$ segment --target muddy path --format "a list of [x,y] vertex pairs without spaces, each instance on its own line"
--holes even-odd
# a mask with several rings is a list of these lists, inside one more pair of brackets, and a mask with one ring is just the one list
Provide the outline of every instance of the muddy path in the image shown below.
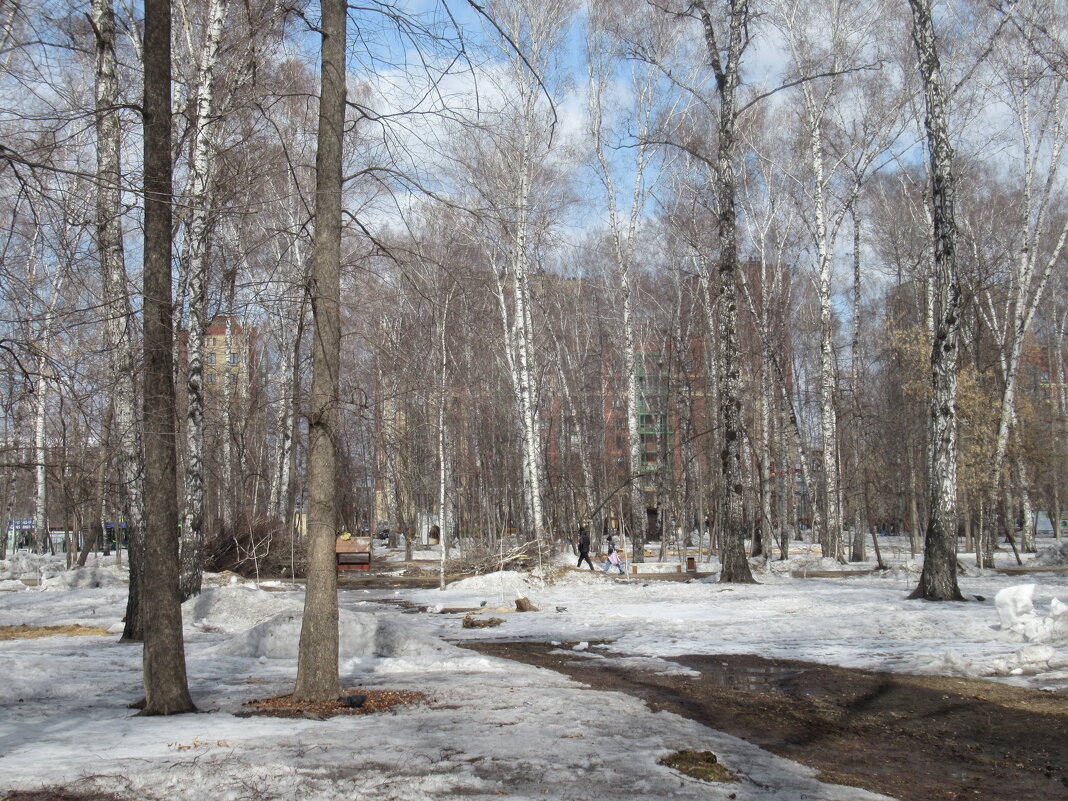
[[908,801],[1068,801],[1068,695],[1031,691],[979,680],[880,673],[747,655],[678,657],[674,661],[700,672],[701,676],[662,675],[572,653],[542,642],[467,642],[457,643],[486,654],[553,669],[598,690],[617,690],[642,698],[651,709],[672,711],[819,770],[821,780],[860,787]]

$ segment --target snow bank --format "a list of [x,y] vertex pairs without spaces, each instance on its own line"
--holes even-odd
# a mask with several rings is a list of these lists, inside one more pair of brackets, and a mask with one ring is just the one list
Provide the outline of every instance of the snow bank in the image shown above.
[[52,558],[48,556],[29,553],[18,553],[11,559],[0,562],[0,579],[13,580],[24,577],[35,578],[44,573],[53,572]]
[[0,591],[20,591],[28,589],[27,585],[20,580],[8,579],[0,580]]
[[808,571],[814,572],[846,570],[851,568],[843,565],[833,558],[825,558],[818,554],[804,553],[785,560],[777,560],[773,559],[768,562],[768,571],[777,574],[797,572],[802,573]]
[[516,592],[524,593],[531,586],[530,579],[526,574],[515,571],[499,571],[483,575],[460,580],[449,584],[448,589],[463,593],[498,593],[513,597]]
[[208,631],[240,632],[283,612],[302,612],[302,601],[239,584],[204,590],[200,595],[183,604],[183,622]]
[[1068,566],[1068,540],[1063,540],[1039,552],[1034,559],[1034,564],[1044,566]]
[[113,587],[125,587],[128,583],[128,573],[126,569],[115,566],[91,566],[87,566],[64,571],[56,575],[43,578],[41,584],[41,589],[45,591],[60,591],[74,589]]
[[1013,632],[1022,636],[1027,642],[1053,642],[1068,643],[1068,606],[1056,598],[1051,599],[1050,614],[1046,616],[1039,616],[1035,611],[1033,601],[1036,584],[1028,584],[1004,588],[995,595],[995,603],[1002,630]]
[[[344,661],[358,660],[365,657],[408,657],[421,655],[438,649],[436,642],[395,620],[379,615],[353,612],[345,609],[339,611],[339,657]],[[216,653],[250,658],[297,659],[303,610],[294,610],[277,614],[211,648]]]
[[[114,557],[105,557],[94,554],[89,554],[85,567],[66,568],[66,554],[62,553],[54,555],[19,552],[10,559],[0,561],[0,580],[18,580],[24,578],[45,580],[71,574],[90,571],[88,575],[63,580],[46,589],[63,589],[125,585],[128,581],[128,567],[125,562],[121,567],[115,565]],[[96,573],[91,571],[104,571]]]

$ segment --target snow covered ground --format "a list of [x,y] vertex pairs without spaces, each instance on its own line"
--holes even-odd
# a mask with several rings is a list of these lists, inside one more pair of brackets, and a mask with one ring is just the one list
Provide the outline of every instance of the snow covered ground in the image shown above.
[[[325,721],[234,717],[245,701],[289,692],[294,682],[302,588],[278,582],[228,584],[224,577],[184,607],[190,687],[201,714],[162,718],[136,718],[126,705],[142,696],[140,647],[117,643],[117,636],[64,636],[0,642],[0,791],[58,784],[109,790],[134,799],[419,799],[447,797],[537,799],[836,799],[861,801],[881,796],[818,781],[811,770],[622,694],[590,690],[550,671],[478,655],[448,640],[536,638],[583,650],[583,642],[608,641],[608,654],[582,651],[594,659],[630,660],[667,670],[680,670],[663,658],[686,653],[754,653],[865,668],[994,678],[1028,688],[1068,689],[1068,587],[1066,574],[962,576],[962,591],[983,600],[965,604],[932,604],[904,600],[916,581],[916,564],[901,559],[890,573],[830,579],[791,577],[828,566],[806,553],[758,575],[759,586],[727,586],[708,579],[689,583],[609,578],[599,573],[567,572],[552,584],[511,572],[458,581],[445,590],[389,591],[344,590],[341,594],[341,667],[344,686],[422,690],[434,699],[430,705]],[[82,624],[120,632],[126,593],[124,570],[101,562],[67,573],[59,561],[23,555],[0,566],[0,626]],[[709,785],[657,764],[658,759],[678,749],[710,750],[743,779],[740,784]],[[496,629],[462,629],[461,614],[434,610],[471,606],[506,620]],[[1034,560],[1049,567],[1068,562],[1067,546]],[[512,613],[517,592],[541,607],[538,613]],[[428,609],[411,615],[384,601],[405,600]]]

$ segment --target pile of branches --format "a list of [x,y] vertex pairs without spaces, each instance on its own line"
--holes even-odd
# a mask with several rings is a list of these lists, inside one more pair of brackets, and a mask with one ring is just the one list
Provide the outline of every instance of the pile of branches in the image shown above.
[[482,539],[463,540],[463,546],[455,556],[447,560],[446,568],[448,573],[454,575],[483,575],[499,571],[515,571],[524,572],[532,570],[538,566],[538,549],[536,541],[529,541],[517,545],[495,544]]
[[205,537],[203,552],[204,556],[204,569],[213,572],[231,571],[245,578],[253,579],[272,578],[289,578],[306,574],[306,558],[305,545],[298,539],[294,544],[291,529],[281,521],[261,519],[253,521],[239,519],[231,529],[222,528],[217,534]]

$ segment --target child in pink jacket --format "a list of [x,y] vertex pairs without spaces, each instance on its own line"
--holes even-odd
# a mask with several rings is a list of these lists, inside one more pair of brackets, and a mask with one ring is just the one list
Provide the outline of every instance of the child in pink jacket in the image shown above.
[[615,566],[618,570],[619,574],[624,575],[625,573],[622,561],[611,540],[609,540],[607,558],[604,567],[604,572],[608,573],[611,566]]

